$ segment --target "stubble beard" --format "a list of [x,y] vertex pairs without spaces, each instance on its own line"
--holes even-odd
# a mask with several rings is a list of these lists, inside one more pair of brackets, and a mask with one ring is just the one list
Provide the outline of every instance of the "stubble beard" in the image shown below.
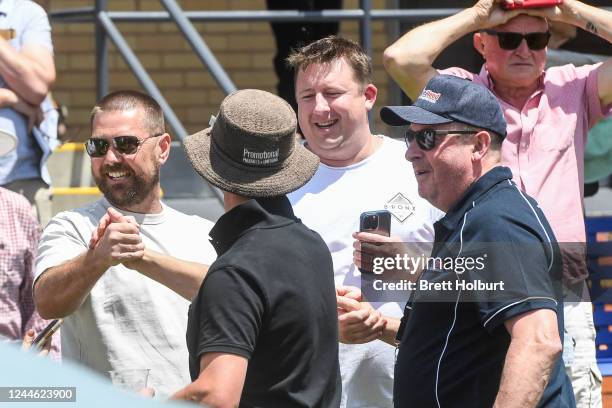
[[120,165],[116,166],[111,166],[104,169],[103,173],[110,171],[128,171],[128,182],[123,185],[117,186],[111,186],[104,175],[97,177],[93,175],[96,184],[107,200],[116,207],[121,208],[128,208],[133,205],[137,205],[143,202],[159,184],[160,176],[160,165],[155,162],[153,173],[149,178],[144,173],[136,174],[130,169]]

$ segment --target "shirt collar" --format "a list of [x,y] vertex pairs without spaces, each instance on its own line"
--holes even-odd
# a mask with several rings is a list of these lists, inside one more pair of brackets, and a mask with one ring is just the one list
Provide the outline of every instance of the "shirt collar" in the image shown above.
[[294,214],[290,203],[285,195],[277,197],[252,199],[238,205],[220,217],[210,232],[211,243],[219,256],[225,252],[244,234],[249,231],[257,229],[274,228],[280,227],[298,221]]
[[512,179],[512,172],[508,167],[500,166],[496,166],[490,170],[474,182],[461,197],[446,214],[443,218],[436,223],[437,230],[441,227],[451,232],[458,224],[468,210],[474,206],[473,203],[494,187],[503,181]]
[[108,207],[111,207],[125,216],[129,216],[133,217],[136,222],[140,225],[149,225],[160,224],[166,221],[168,211],[167,207],[164,203],[160,201],[162,209],[159,213],[138,213],[125,210],[117,207],[108,201],[106,197],[102,197],[99,202],[104,209],[105,212]]

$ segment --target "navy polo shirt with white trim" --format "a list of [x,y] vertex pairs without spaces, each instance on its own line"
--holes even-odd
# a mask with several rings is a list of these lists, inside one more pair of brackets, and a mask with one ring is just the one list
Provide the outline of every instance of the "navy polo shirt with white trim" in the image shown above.
[[[563,332],[563,306],[561,300],[561,261],[559,248],[549,224],[535,200],[521,192],[511,180],[512,174],[509,168],[500,166],[492,169],[474,183],[443,218],[435,224],[435,243],[428,267],[423,271],[406,309],[398,337],[400,341],[395,370],[394,389],[394,403],[396,407],[491,407],[497,395],[504,363],[511,338],[504,325],[505,321],[531,310],[548,309],[556,312],[561,339]],[[575,407],[572,390],[559,356],[538,407]]]

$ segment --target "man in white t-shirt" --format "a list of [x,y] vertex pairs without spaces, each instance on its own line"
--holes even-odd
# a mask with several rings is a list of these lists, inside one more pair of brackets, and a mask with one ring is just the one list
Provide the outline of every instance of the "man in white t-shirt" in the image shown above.
[[[377,89],[371,82],[371,62],[359,45],[347,39],[332,36],[320,40],[295,51],[288,59],[288,63],[296,72],[296,95],[299,125],[306,140],[306,147],[319,156],[321,163],[314,177],[303,187],[288,195],[296,214],[306,225],[320,234],[331,251],[338,294],[345,294],[348,286],[360,286],[361,275],[353,263],[353,233],[359,230],[359,217],[362,212],[387,209],[392,215],[391,234],[404,242],[431,243],[433,238],[433,222],[443,215],[419,197],[411,165],[404,158],[406,148],[403,143],[381,135],[373,135],[370,131],[367,114],[375,104]],[[341,407],[392,407],[394,348],[380,340],[364,344],[340,344],[340,360],[343,388]],[[381,315],[400,317],[406,299],[369,303],[364,302],[358,310],[343,310],[339,312],[340,341],[348,342],[357,337],[370,341],[379,338],[386,321]],[[355,321],[366,321],[367,335],[352,332]]]
[[159,170],[169,156],[171,137],[165,132],[162,110],[150,96],[134,91],[119,91],[106,96],[92,109],[92,136],[85,145],[91,158],[93,177],[105,197],[83,208],[60,213],[50,221],[43,233],[39,246],[34,287],[34,296],[39,313],[46,318],[65,318],[62,334],[63,357],[77,361],[107,376],[112,369],[122,374],[131,369],[150,369],[148,386],[154,388],[158,394],[166,395],[189,382],[188,358],[185,337],[189,300],[197,293],[208,264],[215,260],[215,253],[207,238],[212,222],[193,216],[188,216],[164,205],[160,200]]

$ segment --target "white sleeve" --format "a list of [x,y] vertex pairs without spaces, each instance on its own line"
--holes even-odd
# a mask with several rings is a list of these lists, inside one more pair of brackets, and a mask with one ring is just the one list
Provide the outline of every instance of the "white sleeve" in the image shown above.
[[45,228],[39,242],[37,259],[36,260],[35,277],[34,281],[49,268],[59,265],[79,255],[87,249],[89,240],[92,236],[84,237],[76,227],[74,222],[71,218],[79,217],[76,213],[63,212],[54,217]]
[[51,28],[48,17],[44,9],[39,5],[32,2],[23,3],[23,8],[19,9],[19,12],[24,13],[24,18],[27,18],[23,32],[20,34],[22,38],[22,46],[32,44],[41,45],[47,48],[53,54],[53,46],[52,41]]

